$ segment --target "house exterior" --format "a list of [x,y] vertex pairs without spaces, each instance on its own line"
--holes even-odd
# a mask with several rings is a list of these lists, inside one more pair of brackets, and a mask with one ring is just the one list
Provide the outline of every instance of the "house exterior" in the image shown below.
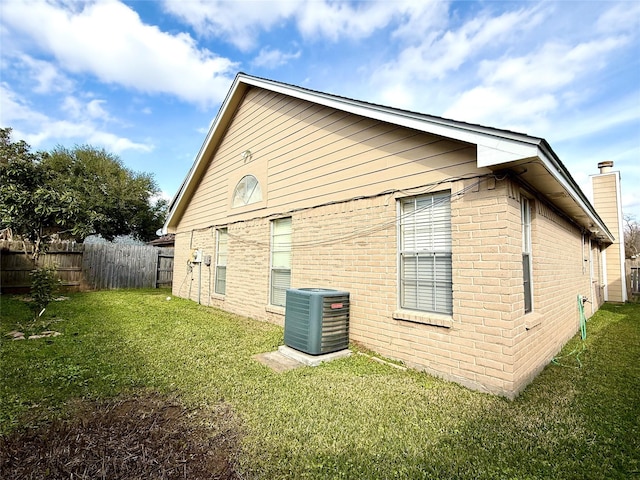
[[[613,291],[607,284],[615,274],[615,255],[603,256],[611,246],[620,243],[544,139],[357,101],[238,73],[190,171],[172,203],[164,231],[176,234],[173,294],[253,318],[283,324],[286,288],[316,287],[350,292],[350,340],[410,366],[478,390],[514,398],[579,329],[579,298],[586,297],[585,314],[591,316]],[[617,194],[603,186],[602,198]]]

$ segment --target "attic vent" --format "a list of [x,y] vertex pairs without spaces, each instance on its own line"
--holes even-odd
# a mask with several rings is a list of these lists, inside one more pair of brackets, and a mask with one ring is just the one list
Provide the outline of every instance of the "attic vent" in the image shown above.
[[348,331],[349,323],[349,292],[318,288],[302,288],[300,289],[288,289],[286,293],[285,324],[284,341],[287,346],[311,355],[325,354],[348,348],[349,335]]

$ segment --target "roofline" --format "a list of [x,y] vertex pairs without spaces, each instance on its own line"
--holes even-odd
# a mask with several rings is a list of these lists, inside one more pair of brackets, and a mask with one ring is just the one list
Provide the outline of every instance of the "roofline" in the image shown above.
[[[540,151],[542,155],[539,156],[543,162],[548,162],[555,167],[551,170],[548,169],[565,189],[573,199],[588,215],[593,224],[593,229],[603,232],[612,243],[616,240],[597,212],[591,202],[587,197],[556,154],[546,140],[541,139]],[[556,171],[559,175],[555,175]]]
[[238,72],[220,107],[216,116],[211,124],[205,139],[198,152],[196,159],[169,205],[169,212],[162,229],[163,234],[168,233],[168,228],[176,212],[181,205],[188,185],[190,184],[196,173],[201,167],[201,163],[215,133],[225,117],[229,109],[229,107],[239,88],[243,74]]
[[365,117],[477,145],[477,167],[499,168],[503,164],[525,159],[539,158],[548,172],[558,181],[577,204],[587,215],[594,226],[605,234],[612,243],[614,238],[591,204],[546,140],[521,133],[473,124],[356,100],[250,75],[240,72],[236,76],[215,118],[192,166],[171,203],[169,213],[162,232],[167,232],[176,214],[186,208],[183,204],[188,187],[196,176],[204,167],[202,163],[207,153],[212,151],[215,147],[211,142],[216,136],[219,141],[235,108],[240,102],[249,87],[256,87]]

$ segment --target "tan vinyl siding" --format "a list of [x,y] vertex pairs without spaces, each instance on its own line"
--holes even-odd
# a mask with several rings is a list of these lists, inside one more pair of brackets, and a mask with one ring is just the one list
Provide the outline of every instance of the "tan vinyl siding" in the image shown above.
[[[248,91],[208,164],[206,171],[178,225],[177,232],[224,223],[229,219],[242,220],[362,196],[376,195],[392,189],[407,189],[475,171],[475,146],[368,119],[260,89],[254,88]],[[259,180],[264,200],[246,207],[232,209],[230,205],[231,193],[240,178],[250,173]],[[244,162],[241,155],[246,149],[252,152],[252,161]]]

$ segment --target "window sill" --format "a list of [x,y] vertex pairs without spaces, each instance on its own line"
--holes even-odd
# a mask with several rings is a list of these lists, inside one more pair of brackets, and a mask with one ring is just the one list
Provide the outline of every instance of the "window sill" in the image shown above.
[[265,311],[271,313],[281,315],[285,315],[285,307],[270,305],[265,306]]
[[453,321],[452,316],[443,314],[405,310],[397,310],[393,312],[392,317],[396,320],[406,321],[410,322],[447,328],[453,328]]
[[219,300],[221,301],[225,300],[225,295],[216,293],[213,293],[210,295],[211,299],[215,300]]
[[525,328],[527,331],[533,329],[537,327],[542,323],[543,317],[540,313],[532,312],[525,315]]

